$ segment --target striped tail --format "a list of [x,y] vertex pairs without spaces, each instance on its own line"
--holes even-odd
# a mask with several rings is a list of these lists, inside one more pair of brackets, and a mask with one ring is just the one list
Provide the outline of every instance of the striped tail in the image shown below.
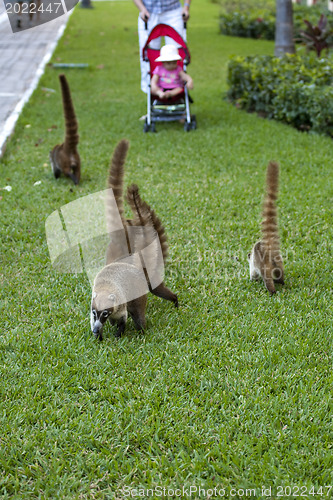
[[65,136],[64,147],[67,152],[71,153],[76,151],[76,147],[79,142],[78,127],[78,123],[76,117],[72,100],[69,86],[66,78],[64,74],[60,74],[59,77],[61,88],[62,94],[63,108],[65,120]]
[[126,199],[129,204],[134,215],[133,224],[136,226],[147,227],[151,226],[157,234],[159,241],[162,253],[164,264],[167,258],[168,252],[168,247],[166,233],[161,221],[155,212],[146,202],[141,199],[138,186],[133,184],[127,188],[127,195]]
[[[124,213],[123,193],[124,171],[124,167],[127,154],[129,147],[129,141],[123,138],[117,145],[115,149],[110,163],[108,179],[108,188],[113,190],[113,196],[109,192],[106,198],[106,214],[107,228],[111,238],[111,242],[109,246],[107,258],[108,263],[113,262],[125,256],[130,254],[130,244],[127,229],[127,224]],[[119,224],[122,228],[115,231],[115,227],[119,228]]]
[[123,199],[123,191],[124,171],[124,167],[127,154],[129,147],[129,141],[123,138],[117,145],[115,149],[111,160],[109,172],[108,183],[108,188],[112,189],[115,198],[119,213],[123,221],[125,221]]
[[279,171],[279,163],[272,161],[268,164],[267,171],[266,182],[267,188],[266,195],[263,207],[262,238],[265,254],[265,260],[268,259],[271,261],[279,255],[280,251],[280,243],[278,230],[276,201],[278,193]]
[[133,225],[136,225],[130,229],[142,229],[143,239],[136,238],[139,243],[135,249],[140,258],[143,265],[150,292],[159,297],[172,302],[178,308],[178,297],[164,283],[164,269],[168,251],[167,239],[164,228],[159,218],[149,205],[140,198],[138,187],[134,184],[128,187],[127,196],[127,200],[134,215]]

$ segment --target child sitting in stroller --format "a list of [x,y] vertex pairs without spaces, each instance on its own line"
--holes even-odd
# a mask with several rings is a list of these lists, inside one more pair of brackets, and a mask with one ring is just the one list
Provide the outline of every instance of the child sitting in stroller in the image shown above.
[[164,100],[175,97],[183,93],[185,83],[189,89],[193,89],[193,80],[177,63],[177,61],[182,59],[178,52],[177,46],[172,45],[166,45],[161,48],[160,55],[155,61],[163,63],[154,69],[151,81],[151,90],[152,94],[156,95],[159,99]]

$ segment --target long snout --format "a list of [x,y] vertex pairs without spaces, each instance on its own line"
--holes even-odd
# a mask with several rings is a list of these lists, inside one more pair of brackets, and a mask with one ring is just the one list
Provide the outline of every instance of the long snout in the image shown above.
[[93,326],[92,331],[95,338],[102,339],[102,332],[103,326],[100,321],[96,321]]

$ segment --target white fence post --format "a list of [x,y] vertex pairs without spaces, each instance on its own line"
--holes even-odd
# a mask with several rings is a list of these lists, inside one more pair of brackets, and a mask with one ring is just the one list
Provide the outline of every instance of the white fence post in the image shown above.
[[328,0],[328,10],[333,12],[333,2],[332,0]]

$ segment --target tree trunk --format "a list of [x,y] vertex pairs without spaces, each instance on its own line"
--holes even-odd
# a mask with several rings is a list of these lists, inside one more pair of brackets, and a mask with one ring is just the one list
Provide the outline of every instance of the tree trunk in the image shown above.
[[295,54],[295,47],[293,39],[293,19],[292,0],[276,0],[276,20],[275,43],[275,56],[280,57],[286,53]]
[[93,8],[93,7],[90,0],[81,0],[81,7],[84,8]]

